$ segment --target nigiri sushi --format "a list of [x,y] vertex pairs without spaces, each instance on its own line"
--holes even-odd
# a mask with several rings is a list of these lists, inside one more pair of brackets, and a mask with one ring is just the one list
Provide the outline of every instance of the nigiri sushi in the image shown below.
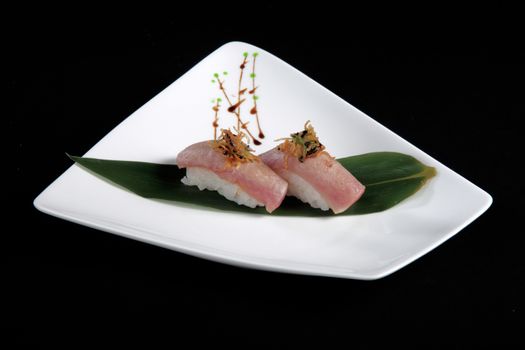
[[336,214],[343,212],[355,203],[365,191],[365,187],[345,168],[325,151],[325,147],[320,143],[312,126],[308,121],[305,125],[304,130],[293,134],[277,147],[259,156],[262,161],[288,182],[287,194],[295,197],[315,208],[326,210],[330,209]]
[[185,185],[196,186],[201,190],[205,189],[218,191],[224,197],[241,205],[245,205],[249,207],[264,206],[270,213],[279,207],[287,192],[288,184],[257,157],[243,140],[244,133],[240,132],[236,134],[229,130],[223,129],[219,138],[215,140],[200,142],[191,145],[178,154],[176,163],[179,168],[186,168],[186,176],[181,180]]

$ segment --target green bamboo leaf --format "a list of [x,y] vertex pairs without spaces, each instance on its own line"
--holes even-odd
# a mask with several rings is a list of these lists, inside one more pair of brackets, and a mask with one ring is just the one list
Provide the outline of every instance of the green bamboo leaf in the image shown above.
[[[103,178],[121,187],[146,198],[174,201],[221,210],[267,215],[290,216],[332,216],[332,213],[314,209],[292,197],[286,197],[282,205],[273,214],[269,214],[262,208],[252,209],[227,200],[216,192],[208,191],[199,191],[197,187],[184,185],[179,181],[185,174],[185,170],[179,168],[175,165],[116,160],[108,160],[68,156],[74,161],[94,174]],[[337,159],[343,166],[354,174],[357,179],[366,186],[366,191],[359,201],[348,210],[340,215],[350,215],[365,214],[383,211],[392,207],[417,192],[436,172],[434,168],[426,166],[411,156],[394,152],[377,152]]]

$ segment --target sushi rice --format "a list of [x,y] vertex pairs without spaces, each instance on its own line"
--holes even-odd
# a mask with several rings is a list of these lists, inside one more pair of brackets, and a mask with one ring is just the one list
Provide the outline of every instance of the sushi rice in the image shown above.
[[181,179],[182,183],[189,186],[197,186],[201,191],[205,189],[217,192],[229,200],[233,201],[240,205],[244,205],[253,208],[257,206],[264,206],[264,204],[258,201],[243,190],[236,184],[223,179],[211,171],[201,167],[188,167],[186,170],[186,176]]

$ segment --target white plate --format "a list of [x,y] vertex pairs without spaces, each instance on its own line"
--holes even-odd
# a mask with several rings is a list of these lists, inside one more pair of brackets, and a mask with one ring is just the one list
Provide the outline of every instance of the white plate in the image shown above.
[[[217,211],[177,203],[145,199],[101,180],[74,164],[34,200],[35,207],[46,213],[84,225],[200,257],[240,266],[287,272],[361,279],[377,279],[392,273],[428,252],[455,234],[484,212],[492,202],[490,195],[423,152],[275,56],[246,43],[232,42],[219,48],[130,116],[95,145],[85,156],[101,158],[171,163],[183,148],[192,143],[212,138],[211,99],[220,95],[211,81],[213,72],[229,71],[225,87],[234,88],[241,56],[244,51],[259,52],[257,75],[260,99],[258,103],[267,142],[256,150],[262,152],[274,146],[273,140],[301,128],[306,119],[311,119],[323,142],[334,156],[339,157],[375,151],[396,151],[406,153],[437,169],[437,176],[415,195],[393,208],[380,213],[358,216],[340,216],[317,218],[265,216]],[[222,115],[221,126],[233,126],[233,118]]]

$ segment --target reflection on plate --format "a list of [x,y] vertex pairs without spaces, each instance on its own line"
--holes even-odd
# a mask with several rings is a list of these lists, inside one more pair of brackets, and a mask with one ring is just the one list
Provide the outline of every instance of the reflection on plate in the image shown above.
[[[43,212],[84,225],[204,258],[240,266],[287,272],[361,279],[377,279],[396,271],[434,248],[455,234],[484,212],[492,202],[490,195],[401,138],[289,65],[267,52],[246,43],[232,42],[219,48],[130,116],[93,147],[85,156],[97,158],[133,160],[171,164],[180,150],[192,143],[210,138],[209,99],[216,97],[216,90],[209,83],[209,76],[218,69],[234,71],[240,52],[260,52],[258,80],[261,86],[259,108],[264,114],[263,122],[267,140],[273,140],[304,123],[305,118],[311,119],[322,133],[322,139],[334,157],[378,151],[394,151],[408,154],[437,169],[436,178],[410,199],[384,212],[357,216],[307,217],[261,216],[221,211],[177,203],[145,199],[96,177],[74,165],[63,174],[35,199],[35,206]],[[268,141],[256,151],[262,152],[272,147],[274,142]]]

